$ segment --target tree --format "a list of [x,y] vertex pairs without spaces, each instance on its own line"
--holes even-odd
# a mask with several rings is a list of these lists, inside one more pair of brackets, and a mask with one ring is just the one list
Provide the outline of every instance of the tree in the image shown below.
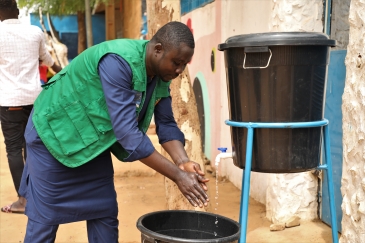
[[[188,68],[186,67],[183,73],[173,80],[170,87],[171,89],[172,105],[174,116],[179,127],[185,133],[185,147],[188,155],[191,160],[198,163],[203,171],[204,169],[204,164],[200,131],[200,124],[198,115],[196,102],[190,79]],[[147,0],[147,10],[148,36],[149,40],[157,31],[157,30],[165,24],[171,21],[180,21],[180,0]],[[168,209],[181,209],[206,210],[192,207],[185,197],[180,192],[176,184],[167,178],[165,178],[165,185],[167,204]],[[168,154],[163,150],[162,154],[168,158]]]
[[[59,16],[71,14],[77,14],[78,26],[78,53],[80,53],[86,49],[86,43],[87,39],[86,39],[85,16],[85,2],[78,0],[18,0],[19,7],[24,7],[31,11],[35,10],[36,12],[40,8],[42,8],[43,13],[49,13],[50,15],[54,15]],[[94,6],[97,0],[87,0],[90,2],[90,6]],[[106,2],[109,0],[101,0],[97,2]],[[91,9],[87,10],[91,12]]]

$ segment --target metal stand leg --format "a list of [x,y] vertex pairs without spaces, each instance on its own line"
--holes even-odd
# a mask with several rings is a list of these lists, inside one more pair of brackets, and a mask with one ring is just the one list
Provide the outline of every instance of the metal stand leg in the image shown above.
[[324,139],[325,159],[325,163],[317,167],[320,169],[326,170],[327,176],[327,181],[329,197],[330,209],[331,220],[332,238],[333,243],[339,243],[338,234],[337,219],[336,215],[335,202],[335,197],[333,185],[333,176],[332,163],[330,147],[329,129],[327,125],[323,127],[324,135]]
[[332,164],[330,148],[328,122],[327,118],[321,121],[309,122],[279,123],[262,123],[242,122],[226,121],[226,125],[237,127],[244,127],[248,129],[246,149],[246,154],[245,169],[243,173],[241,196],[241,200],[239,220],[241,227],[239,243],[246,243],[249,201],[250,183],[250,178],[252,162],[253,142],[254,128],[299,128],[316,127],[323,126],[324,137],[325,163],[316,167],[319,169],[326,170],[328,181],[327,179],[330,204],[330,209],[332,229],[332,237],[333,243],[338,243],[338,231],[336,218],[335,203],[333,183]]
[[240,213],[239,222],[241,226],[240,236],[239,243],[246,243],[247,226],[248,216],[249,201],[250,183],[251,165],[252,161],[253,139],[253,129],[252,127],[248,127],[247,141],[246,146],[246,154],[245,169],[243,175],[241,194],[241,198]]

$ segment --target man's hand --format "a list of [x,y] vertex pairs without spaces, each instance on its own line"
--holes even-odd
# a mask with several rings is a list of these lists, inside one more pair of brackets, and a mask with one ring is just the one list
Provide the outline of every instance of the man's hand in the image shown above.
[[183,163],[179,165],[179,168],[184,171],[189,172],[194,172],[198,174],[198,177],[201,185],[206,192],[208,189],[205,183],[209,181],[209,179],[205,178],[204,179],[205,174],[201,169],[199,164],[195,162],[191,161],[189,161],[184,163]]
[[54,63],[52,67],[51,65],[51,69],[56,73],[60,72],[62,69],[62,67],[58,65],[55,63]]
[[205,178],[201,175],[197,173],[199,172],[187,172],[182,170],[181,169],[179,173],[176,177],[176,180],[174,181],[177,185],[179,189],[182,193],[187,199],[193,207],[200,206],[198,207],[208,206],[208,202],[209,200],[208,196],[205,191],[207,190],[206,184],[204,183],[210,180]]
[[207,190],[205,183],[209,181],[209,179],[204,178],[204,174],[201,170],[199,164],[191,161],[186,160],[178,165],[172,163],[167,159],[155,150],[151,155],[147,157],[139,160],[153,169],[175,182],[182,193],[194,207],[198,206],[203,207],[208,205],[209,198],[206,192]]
[[[186,182],[177,180],[175,179],[174,181],[177,185],[183,194],[193,206],[199,205],[200,207],[207,206],[209,200],[207,195],[205,191],[209,190],[208,189],[205,183],[209,181],[209,179],[204,178],[204,173],[201,169],[199,164],[193,161],[190,161],[182,143],[177,140],[172,140],[162,144],[162,146],[167,152],[181,171],[186,172],[185,178],[181,180],[188,180]],[[192,188],[187,188],[186,185],[193,185]],[[189,179],[193,181],[191,182],[188,181]],[[192,184],[185,184],[188,182]],[[190,189],[190,192],[186,191]]]

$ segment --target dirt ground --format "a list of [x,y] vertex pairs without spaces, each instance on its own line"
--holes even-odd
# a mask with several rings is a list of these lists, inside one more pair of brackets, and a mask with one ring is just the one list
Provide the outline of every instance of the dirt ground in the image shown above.
[[[141,242],[141,234],[136,227],[136,223],[139,217],[147,213],[166,209],[163,176],[155,173],[140,162],[126,163],[114,161],[115,175],[115,185],[118,196],[119,214],[119,243],[136,243]],[[319,221],[313,222],[302,222],[300,226],[286,229],[284,231],[270,232],[269,227],[271,223],[265,218],[265,207],[251,198],[249,208],[249,218],[247,236],[247,243],[332,243],[331,231],[328,226]],[[208,174],[207,176],[210,180],[209,186],[211,203],[210,212],[225,216],[234,220],[238,221],[241,192],[231,182],[222,180],[218,184],[218,189],[219,193],[217,210],[214,209],[216,204],[215,197],[215,178]],[[12,214],[0,213],[0,243],[22,243],[24,238],[27,219],[26,215]],[[6,154],[2,134],[0,132],[0,207],[8,204],[16,199],[16,195],[7,163]],[[60,226],[57,234],[56,243],[87,243],[86,222],[77,222]],[[156,135],[150,135],[151,139],[158,148]]]

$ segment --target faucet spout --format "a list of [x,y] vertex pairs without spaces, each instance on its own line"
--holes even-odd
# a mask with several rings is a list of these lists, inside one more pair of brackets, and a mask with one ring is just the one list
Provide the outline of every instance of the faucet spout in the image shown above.
[[218,154],[215,159],[215,163],[216,165],[222,160],[220,159],[232,158],[232,153],[228,153],[226,152],[227,148],[219,148],[217,149],[221,151],[222,152]]
[[217,155],[215,159],[215,162],[218,163],[219,163],[221,159],[232,158],[232,153],[221,153]]

